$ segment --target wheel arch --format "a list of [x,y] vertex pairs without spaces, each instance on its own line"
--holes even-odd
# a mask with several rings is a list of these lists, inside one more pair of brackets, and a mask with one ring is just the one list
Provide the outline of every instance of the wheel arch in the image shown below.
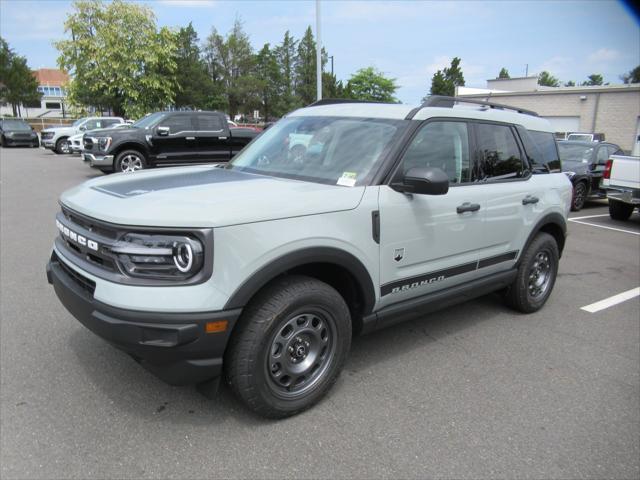
[[289,274],[305,275],[322,281],[330,285],[338,291],[345,300],[352,314],[354,332],[359,332],[362,326],[362,317],[370,313],[375,303],[375,291],[372,279],[365,266],[353,255],[343,250],[329,247],[313,247],[299,250],[289,253],[270,262],[255,272],[239,287],[235,291],[224,306],[224,310],[244,307],[257,293],[277,278]]
[[546,215],[538,221],[530,233],[524,246],[522,252],[525,252],[535,237],[540,232],[544,232],[550,234],[555,239],[558,246],[558,250],[561,257],[566,241],[566,237],[567,223],[564,217],[559,213],[555,212]]
[[135,141],[131,141],[129,140],[117,145],[113,150],[114,161],[115,161],[115,157],[125,150],[135,150],[139,152],[144,155],[146,161],[148,161],[148,149],[142,143]]

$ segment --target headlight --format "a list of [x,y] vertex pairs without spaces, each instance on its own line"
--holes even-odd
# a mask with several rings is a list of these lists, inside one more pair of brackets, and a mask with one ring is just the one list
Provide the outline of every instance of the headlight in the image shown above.
[[575,172],[570,171],[567,171],[563,172],[570,180],[575,174]]
[[98,146],[99,150],[103,151],[107,151],[111,145],[112,139],[111,137],[99,137],[95,139]]
[[14,132],[7,132],[6,134],[5,132],[5,137],[10,138],[12,138],[14,136]]
[[183,280],[191,277],[196,274],[202,269],[204,261],[204,251],[202,243],[197,239],[190,236],[142,234],[130,233],[123,236],[111,249],[115,256],[123,273],[131,277],[165,279],[178,279]]

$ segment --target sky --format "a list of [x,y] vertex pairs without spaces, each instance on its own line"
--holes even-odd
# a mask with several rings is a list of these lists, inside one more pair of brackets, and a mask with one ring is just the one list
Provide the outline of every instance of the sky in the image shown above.
[[[562,81],[583,81],[592,73],[602,74],[606,82],[621,83],[619,76],[640,64],[640,28],[638,18],[626,4],[616,0],[556,1],[547,0],[531,1],[368,1],[320,0],[322,43],[329,55],[334,55],[334,70],[338,79],[347,80],[357,69],[373,66],[395,80],[399,86],[396,96],[404,103],[415,104],[428,92],[433,74],[449,64],[453,57],[459,56],[467,86],[485,88],[487,79],[495,78],[502,67],[506,67],[512,77],[524,76],[527,68],[530,76],[546,69]],[[170,0],[147,0],[137,2],[153,8],[159,26],[180,27],[192,22],[202,42],[214,27],[223,34],[229,31],[236,17],[241,19],[255,49],[259,50],[267,42],[273,45],[280,43],[287,29],[298,39],[310,24],[315,32],[316,2],[303,0],[273,1]],[[63,22],[73,9],[71,0],[0,0],[0,34],[17,53],[26,57],[31,68],[56,67],[57,52],[51,42],[65,37]]]

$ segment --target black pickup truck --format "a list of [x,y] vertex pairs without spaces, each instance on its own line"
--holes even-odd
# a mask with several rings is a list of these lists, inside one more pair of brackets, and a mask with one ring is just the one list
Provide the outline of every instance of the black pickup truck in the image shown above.
[[255,130],[244,128],[230,128],[224,114],[219,112],[200,111],[178,112],[164,111],[151,114],[124,128],[100,130],[86,133],[83,138],[83,160],[106,173],[111,172],[129,172],[146,168],[213,162],[227,162],[254,138],[260,133]]

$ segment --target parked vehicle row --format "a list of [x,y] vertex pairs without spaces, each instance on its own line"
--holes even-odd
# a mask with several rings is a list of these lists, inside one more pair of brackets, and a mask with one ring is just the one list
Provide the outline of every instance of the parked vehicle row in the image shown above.
[[76,120],[72,125],[66,126],[53,127],[42,130],[41,135],[42,146],[59,154],[71,153],[70,147],[68,139],[73,136],[88,131],[110,127],[119,124],[126,123],[122,117],[86,117]]
[[582,209],[586,200],[591,198],[600,199],[606,198],[606,191],[600,186],[606,162],[612,155],[620,155],[622,151],[619,146],[611,143],[590,141],[567,141],[558,141],[558,146],[563,170],[573,185],[572,211],[578,211]]

